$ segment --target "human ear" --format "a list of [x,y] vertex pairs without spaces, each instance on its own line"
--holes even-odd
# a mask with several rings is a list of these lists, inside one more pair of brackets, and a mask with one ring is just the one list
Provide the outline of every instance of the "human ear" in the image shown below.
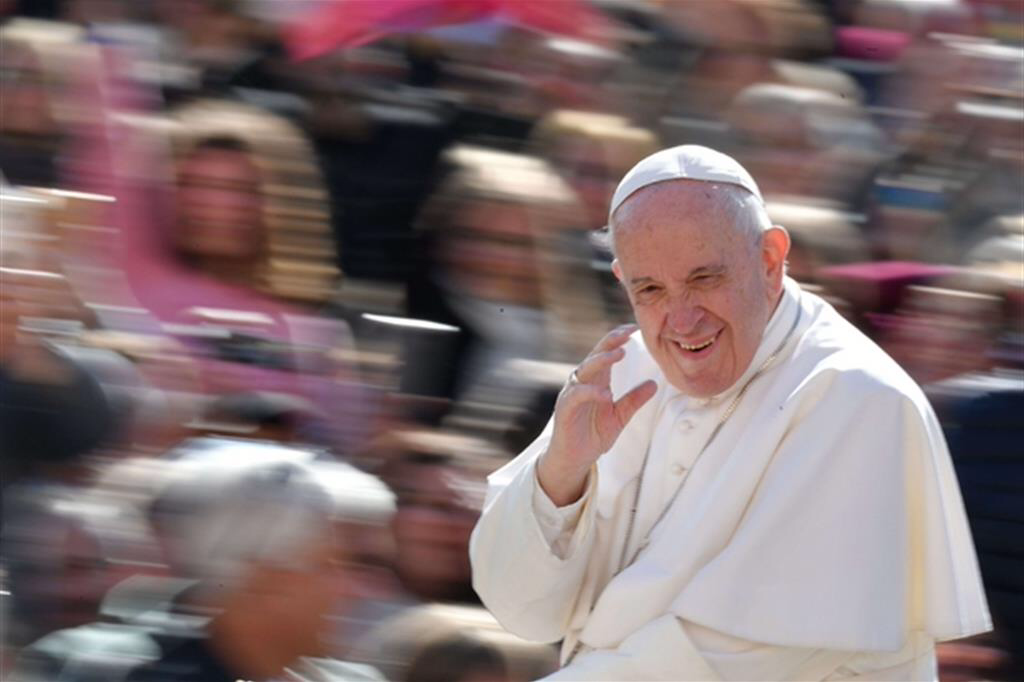
[[611,265],[614,274],[617,280],[621,283],[623,278],[621,268],[618,259],[614,259]]
[[776,225],[765,231],[762,237],[761,254],[764,274],[766,278],[775,288],[780,287],[784,273],[786,259],[790,250],[791,242],[787,231],[782,227]]

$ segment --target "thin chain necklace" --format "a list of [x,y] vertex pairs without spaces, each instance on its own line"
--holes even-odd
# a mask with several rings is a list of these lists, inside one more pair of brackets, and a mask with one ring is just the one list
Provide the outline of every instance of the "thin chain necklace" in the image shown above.
[[[634,563],[639,555],[649,544],[651,535],[665,517],[675,501],[689,476],[685,476],[679,483],[668,501],[644,538],[627,563],[626,558],[634,530],[639,501],[642,493],[646,471],[651,449],[650,444],[645,453],[636,490],[632,502],[625,540],[622,549],[617,575]],[[790,340],[802,316],[802,306],[797,298],[797,314],[786,335],[757,371],[749,378],[733,399],[718,421],[714,429],[694,460],[691,470],[696,466],[700,458],[712,443],[736,409],[742,398],[754,381],[767,370]]]

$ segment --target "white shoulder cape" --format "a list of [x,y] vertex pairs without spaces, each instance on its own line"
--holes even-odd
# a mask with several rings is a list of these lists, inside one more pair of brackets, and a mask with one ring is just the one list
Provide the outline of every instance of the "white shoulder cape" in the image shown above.
[[[651,377],[660,383],[657,395],[640,410],[612,448],[599,460],[595,501],[588,505],[581,532],[596,533],[571,626],[582,641],[593,648],[614,647],[642,626],[668,613],[738,638],[772,645],[866,651],[897,651],[915,630],[939,641],[967,636],[990,629],[990,620],[963,505],[941,429],[921,390],[889,357],[825,303],[788,280],[783,302],[791,315],[800,306],[800,321],[778,364],[754,383],[725,427],[695,465],[678,497],[634,564],[615,576],[625,532],[623,523],[659,409],[672,394],[638,334],[627,343],[627,356],[613,370],[613,392],[617,395]],[[491,477],[487,505],[545,449],[551,424],[533,445]],[[652,463],[665,454],[651,451]]]

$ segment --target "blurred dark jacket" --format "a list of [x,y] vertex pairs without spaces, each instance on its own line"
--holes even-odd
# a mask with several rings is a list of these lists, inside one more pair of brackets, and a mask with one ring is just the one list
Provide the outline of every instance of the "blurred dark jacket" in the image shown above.
[[941,412],[948,443],[958,477],[976,548],[997,637],[1012,657],[1014,673],[1004,679],[1022,679],[1024,659],[1024,450],[1022,446],[1024,431],[1024,374],[1017,372],[986,383],[975,383],[975,391],[948,399]]
[[[39,380],[19,375],[13,367],[0,366],[0,502],[5,491],[19,481],[57,474],[65,468],[72,468],[85,455],[114,435],[118,424],[117,414],[105,390],[92,372],[82,362],[54,347],[44,345],[42,352],[46,353],[63,374],[59,381]],[[0,528],[4,525],[0,513]]]

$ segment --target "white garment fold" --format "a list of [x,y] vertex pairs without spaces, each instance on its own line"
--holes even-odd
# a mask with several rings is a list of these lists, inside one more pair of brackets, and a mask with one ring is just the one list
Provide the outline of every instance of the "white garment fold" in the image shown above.
[[[919,388],[890,358],[822,301],[787,279],[783,299],[769,323],[747,377],[779,343],[801,309],[799,326],[774,366],[753,382],[732,416],[702,456],[696,457],[743,378],[722,395],[706,401],[690,399],[668,386],[638,334],[626,344],[626,357],[612,369],[612,392],[618,396],[649,377],[660,384],[655,397],[641,409],[591,473],[583,500],[562,519],[539,499],[534,463],[547,446],[552,425],[521,455],[491,476],[487,504],[471,541],[475,588],[501,623],[523,637],[552,641],[564,638],[563,661],[579,642],[582,652],[555,679],[600,679],[598,668],[619,669],[619,679],[696,679],[711,667],[724,679],[750,679],[753,672],[775,670],[781,679],[853,679],[890,669],[913,680],[934,677],[934,642],[983,632],[991,627],[962,502],[939,425]],[[650,543],[625,571],[617,566],[646,449],[651,448],[630,553],[649,534]],[[700,652],[669,663],[676,677],[659,677],[660,662],[645,659],[674,656],[650,646],[670,634],[680,650]],[[736,649],[716,652],[716,637]],[[671,505],[661,524],[651,529],[665,505]],[[628,659],[635,668],[612,665]],[[813,668],[801,669],[801,655]]]

